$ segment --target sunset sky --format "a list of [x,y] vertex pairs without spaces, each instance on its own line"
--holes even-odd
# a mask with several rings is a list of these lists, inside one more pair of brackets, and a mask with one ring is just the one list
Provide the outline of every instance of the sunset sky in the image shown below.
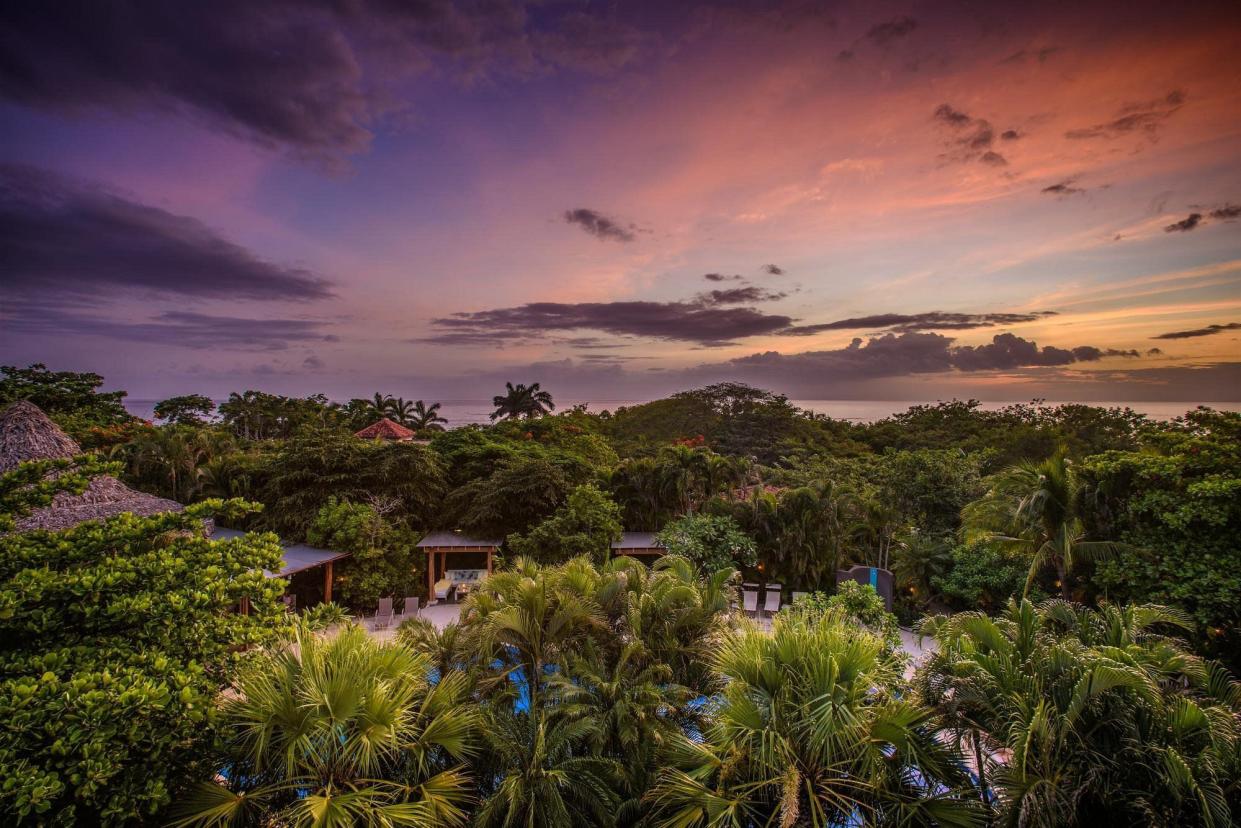
[[137,398],[258,388],[281,393],[464,399],[491,396],[505,380],[541,383],[560,398],[642,399],[722,379],[742,380],[804,399],[1030,399],[1235,401],[1241,398],[1241,3],[692,3],[303,1],[180,3],[119,1],[9,4],[0,16],[0,360],[99,372]]

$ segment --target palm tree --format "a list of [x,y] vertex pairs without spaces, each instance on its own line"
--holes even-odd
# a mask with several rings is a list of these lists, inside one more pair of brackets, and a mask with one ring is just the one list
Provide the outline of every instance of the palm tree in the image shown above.
[[442,403],[436,402],[427,407],[422,400],[418,400],[414,404],[409,423],[410,427],[418,431],[441,431],[448,420],[438,414]]
[[471,797],[470,781],[460,764],[476,752],[477,713],[465,703],[467,686],[462,674],[444,674],[433,686],[428,680],[428,660],[399,644],[377,642],[361,627],[349,627],[331,640],[301,628],[292,646],[261,656],[242,672],[235,692],[222,704],[223,729],[227,742],[222,771],[215,781],[203,783],[184,800],[176,814],[176,826],[353,825],[464,826]]
[[999,618],[973,612],[927,619],[919,631],[934,637],[939,647],[916,677],[918,694],[937,710],[945,737],[971,752],[984,789],[989,788],[998,824],[1048,827],[1105,824],[1230,826],[1241,800],[1236,793],[1237,763],[1241,742],[1235,722],[1241,709],[1241,687],[1221,668],[1193,656],[1181,641],[1163,634],[1193,627],[1179,612],[1153,605],[1089,609],[1056,599],[1039,605],[1013,601]]
[[373,420],[383,419],[389,416],[395,399],[390,396],[375,392],[372,398],[365,401],[368,407]]
[[555,406],[550,393],[540,390],[540,384],[536,382],[529,386],[521,384],[515,386],[510,382],[506,382],[506,394],[493,397],[493,405],[497,408],[490,416],[491,420],[506,419],[535,418],[554,410]]
[[915,598],[924,603],[931,597],[934,579],[948,571],[952,563],[951,551],[944,538],[916,531],[912,531],[899,540],[894,547],[893,560],[893,570],[898,586],[903,589],[910,589]]
[[898,680],[899,668],[879,637],[851,625],[840,615],[795,613],[776,617],[770,636],[749,625],[721,639],[709,660],[726,683],[716,703],[715,717],[699,740],[682,735],[673,740],[669,764],[647,796],[654,825],[683,828],[747,828],[751,826],[830,826],[853,824],[979,825],[982,811],[952,748],[939,742],[929,727],[931,711],[888,691]]
[[413,404],[402,397],[400,397],[390,400],[388,414],[389,418],[403,426],[410,426],[412,421],[413,409]]
[[1117,547],[1113,542],[1087,541],[1083,521],[1083,485],[1063,447],[1050,457],[1041,461],[1023,461],[990,477],[988,491],[982,498],[967,505],[962,511],[962,532],[967,542],[990,541],[1032,554],[1024,595],[1028,594],[1035,577],[1044,566],[1054,566],[1062,598],[1067,601],[1071,596],[1069,578],[1079,560],[1099,558],[1113,553]]
[[613,786],[619,771],[616,761],[595,756],[583,747],[596,736],[599,726],[588,719],[571,719],[534,708],[527,714],[499,712],[490,719],[486,731],[490,749],[496,761],[499,779],[496,790],[484,803],[474,823],[481,828],[516,828],[520,826],[544,828],[592,828],[612,825],[620,800]]

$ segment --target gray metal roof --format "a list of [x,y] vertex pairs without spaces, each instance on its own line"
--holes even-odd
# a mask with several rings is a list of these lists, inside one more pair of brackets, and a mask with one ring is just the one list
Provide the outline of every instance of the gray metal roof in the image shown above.
[[[317,548],[302,544],[282,544],[284,548],[282,566],[278,572],[265,571],[266,577],[283,577],[322,565],[328,562],[347,557],[350,553],[342,553]],[[244,536],[246,532],[216,526],[211,535],[211,540],[222,540]]]
[[456,532],[443,531],[429,533],[418,542],[417,548],[475,547],[498,547],[502,544],[502,540],[482,538],[475,538],[463,535]]
[[621,538],[611,544],[611,549],[661,549],[665,548],[656,539],[656,532],[623,532]]

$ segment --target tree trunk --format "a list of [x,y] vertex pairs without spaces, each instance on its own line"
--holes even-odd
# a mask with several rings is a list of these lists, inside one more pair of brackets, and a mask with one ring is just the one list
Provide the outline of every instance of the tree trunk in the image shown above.
[[1056,568],[1062,599],[1066,601],[1071,600],[1071,593],[1069,588],[1067,572],[1063,560],[1058,558],[1056,562]]

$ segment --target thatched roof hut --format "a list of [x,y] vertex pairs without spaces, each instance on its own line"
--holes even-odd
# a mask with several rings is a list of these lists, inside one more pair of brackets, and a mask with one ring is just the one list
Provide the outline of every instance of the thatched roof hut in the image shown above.
[[390,441],[409,441],[415,437],[415,432],[387,418],[383,418],[375,423],[355,433],[357,437],[365,439],[380,439]]
[[[56,496],[51,506],[37,510],[17,521],[17,531],[38,529],[61,530],[88,520],[99,520],[127,512],[145,516],[184,509],[181,504],[130,489],[115,478],[101,475],[94,478],[81,496],[63,493]],[[67,458],[83,453],[80,446],[54,423],[35,404],[19,400],[0,413],[0,473],[10,471],[20,463],[33,460]]]

